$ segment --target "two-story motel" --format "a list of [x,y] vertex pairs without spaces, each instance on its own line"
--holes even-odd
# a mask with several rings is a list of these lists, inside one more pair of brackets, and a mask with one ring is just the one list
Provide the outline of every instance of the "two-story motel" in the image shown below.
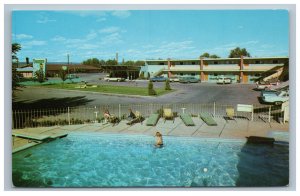
[[144,74],[145,77],[152,77],[158,75],[162,75],[166,77],[172,77],[189,76],[193,76],[205,82],[216,82],[217,78],[221,76],[227,77],[232,79],[232,82],[249,83],[253,83],[258,78],[272,75],[279,76],[282,72],[284,67],[288,65],[289,61],[289,57],[259,57],[261,58],[253,57],[243,57],[238,58],[215,58],[185,59],[175,60],[171,59],[161,60],[145,60],[145,66],[142,66],[140,70],[140,74]]

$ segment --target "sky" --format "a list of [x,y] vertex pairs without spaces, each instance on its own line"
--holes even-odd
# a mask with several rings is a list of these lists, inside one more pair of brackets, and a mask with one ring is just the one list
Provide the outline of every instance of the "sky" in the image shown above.
[[114,59],[117,51],[119,56],[119,61],[154,59],[195,59],[205,52],[226,58],[232,49],[238,47],[245,48],[254,57],[289,56],[289,15],[287,10],[146,10],[74,11],[18,11],[12,12],[12,43],[19,43],[23,47],[17,55],[22,63],[26,57],[32,58],[47,58],[49,62],[66,62],[69,53],[70,62],[77,63],[90,58],[107,59]]

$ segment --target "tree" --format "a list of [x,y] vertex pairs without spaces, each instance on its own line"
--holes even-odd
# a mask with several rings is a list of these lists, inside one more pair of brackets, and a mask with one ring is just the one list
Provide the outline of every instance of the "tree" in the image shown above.
[[209,58],[210,57],[209,53],[205,52],[207,53],[203,53],[201,56],[200,54],[200,58]]
[[240,49],[242,48],[236,47],[235,49],[231,50],[229,56],[227,57],[232,58],[240,58],[241,56],[245,56],[250,57],[250,52],[249,54],[245,48]]
[[18,51],[19,52],[21,49],[21,45],[17,43],[12,43],[12,60],[17,60],[18,59],[16,55]]
[[92,58],[88,59],[82,62],[84,65],[100,65],[100,63],[99,59],[95,58]]
[[18,63],[17,52],[21,50],[21,45],[17,43],[13,43],[12,46],[12,93],[14,97],[14,93],[16,89],[17,90],[18,87],[21,87],[20,83],[19,85],[20,79],[22,77],[21,74],[18,73],[17,70]]
[[106,61],[106,65],[117,65],[119,63],[115,60],[112,60],[110,59]]
[[62,79],[63,83],[64,86],[64,82],[67,78],[67,70],[63,69],[61,69],[59,73],[59,77]]
[[165,82],[165,90],[173,90],[171,88],[169,79],[168,78]]
[[134,64],[136,66],[141,66],[145,65],[145,62],[143,61],[135,61]]
[[156,91],[154,90],[152,81],[149,81],[148,86],[148,95],[157,95]]
[[209,56],[211,57],[209,58],[220,58],[220,57],[214,54]]
[[220,57],[214,54],[210,55],[210,54],[206,52],[204,53],[201,55],[200,54],[200,58],[220,58]]
[[38,82],[42,83],[43,82],[45,81],[45,76],[44,72],[42,68],[39,69],[39,70],[35,72],[35,77],[37,78]]

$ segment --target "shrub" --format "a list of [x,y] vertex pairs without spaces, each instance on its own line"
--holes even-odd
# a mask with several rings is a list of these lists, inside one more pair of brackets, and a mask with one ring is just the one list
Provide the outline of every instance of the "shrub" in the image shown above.
[[154,90],[152,81],[149,81],[148,88],[148,95],[157,95],[156,91]]
[[165,82],[165,90],[173,90],[171,88],[169,79],[168,78]]
[[39,81],[37,82],[43,83],[45,80],[45,75],[43,69],[42,68],[40,69],[39,70],[35,72],[35,78]]

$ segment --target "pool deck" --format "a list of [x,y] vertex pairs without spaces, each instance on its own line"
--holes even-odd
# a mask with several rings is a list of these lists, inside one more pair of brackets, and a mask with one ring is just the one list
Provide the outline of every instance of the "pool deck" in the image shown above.
[[[131,126],[126,124],[126,120],[121,121],[118,125],[97,123],[89,124],[71,125],[47,127],[17,129],[12,131],[12,134],[28,135],[31,137],[44,138],[63,135],[63,134],[76,132],[89,133],[104,133],[127,134],[150,135],[154,135],[158,131],[162,133],[163,135],[176,136],[225,139],[245,139],[250,136],[271,137],[278,141],[288,142],[289,127],[288,123],[284,124],[276,123],[254,122],[243,119],[230,120],[227,122],[222,118],[214,118],[218,125],[216,126],[209,126],[198,117],[193,118],[195,126],[186,126],[180,118],[175,118],[175,121],[168,120],[165,122],[161,117],[156,126],[146,126],[147,119],[142,123],[137,123]],[[41,141],[16,137],[12,137],[12,145],[13,147],[12,152],[16,152],[44,142]]]

